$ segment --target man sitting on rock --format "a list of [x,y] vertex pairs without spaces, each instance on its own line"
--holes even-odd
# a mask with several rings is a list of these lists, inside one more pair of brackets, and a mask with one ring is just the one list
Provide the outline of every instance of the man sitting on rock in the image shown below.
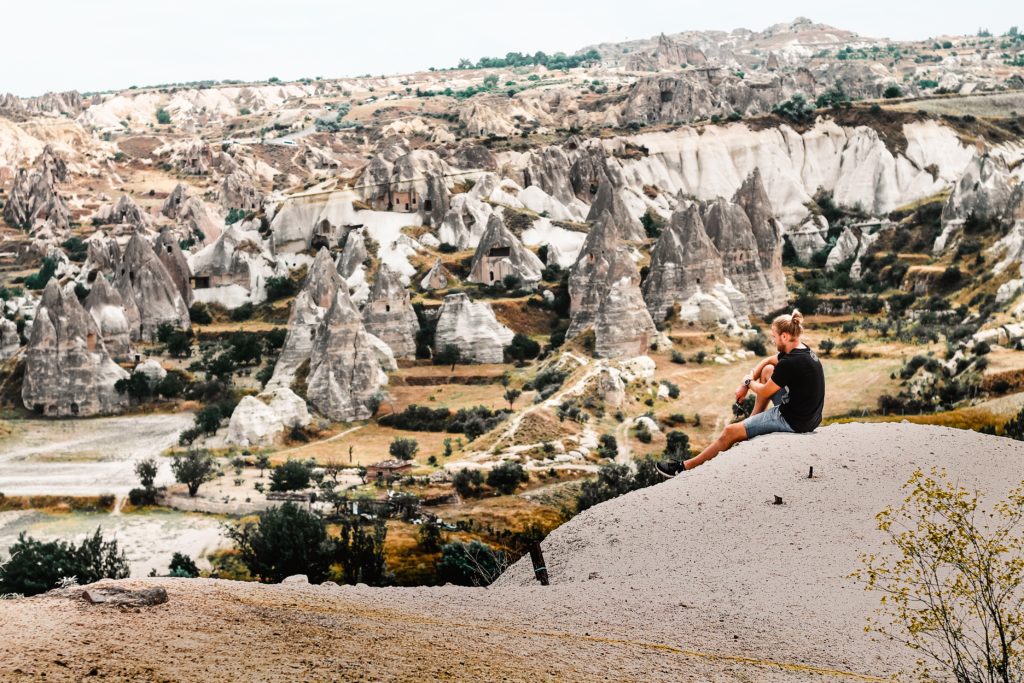
[[[736,401],[741,402],[751,390],[757,398],[751,415],[743,421],[728,425],[714,442],[697,455],[685,461],[662,461],[657,464],[658,471],[668,478],[702,464],[740,441],[775,432],[803,433],[812,431],[820,424],[825,392],[823,368],[816,354],[800,340],[803,327],[803,316],[797,309],[790,314],[780,315],[772,323],[771,334],[778,353],[761,361],[735,392]],[[766,410],[770,401],[774,405]]]

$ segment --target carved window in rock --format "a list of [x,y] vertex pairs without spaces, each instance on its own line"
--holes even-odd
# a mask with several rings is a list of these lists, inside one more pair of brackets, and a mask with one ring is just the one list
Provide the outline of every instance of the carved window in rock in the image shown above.
[[86,335],[86,349],[91,352],[95,351],[97,338],[97,334],[91,332]]
[[385,312],[390,312],[390,306],[389,304],[385,304]]
[[423,206],[423,210],[428,212],[432,210],[432,199],[428,199],[424,201]]
[[79,407],[78,403],[74,402],[73,401],[70,405],[70,413],[73,415],[78,415],[80,410]]

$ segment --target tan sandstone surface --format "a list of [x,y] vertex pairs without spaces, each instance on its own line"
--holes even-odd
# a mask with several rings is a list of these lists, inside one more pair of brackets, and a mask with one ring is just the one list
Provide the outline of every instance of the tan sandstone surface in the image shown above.
[[544,588],[533,581],[528,558],[513,566],[490,589],[442,588],[386,589],[288,584],[270,586],[217,580],[143,579],[116,582],[132,586],[163,585],[170,597],[166,604],[125,610],[81,601],[78,588],[26,599],[0,601],[0,680],[80,680],[91,675],[111,680],[164,681],[506,680],[511,681],[880,681],[910,662],[901,645],[871,639],[863,627],[879,600],[849,578],[861,553],[885,551],[873,517],[885,506],[902,500],[900,488],[916,467],[944,466],[962,485],[983,489],[990,504],[1024,479],[1024,443],[965,431],[905,424],[838,424],[809,435],[770,435],[742,444],[696,471],[589,509],[552,533],[543,544],[553,585]]

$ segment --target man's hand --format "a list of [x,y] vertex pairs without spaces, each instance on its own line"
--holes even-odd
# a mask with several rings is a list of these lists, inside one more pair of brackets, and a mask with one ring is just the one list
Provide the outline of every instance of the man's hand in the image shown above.
[[737,389],[735,394],[736,402],[738,403],[742,401],[746,396],[750,388],[742,383]]

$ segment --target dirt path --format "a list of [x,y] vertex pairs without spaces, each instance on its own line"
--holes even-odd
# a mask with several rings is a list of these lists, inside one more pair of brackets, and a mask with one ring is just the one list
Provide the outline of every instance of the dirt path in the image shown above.
[[[139,483],[134,470],[135,462],[148,457],[157,457],[167,448],[177,444],[179,433],[192,424],[192,413],[174,413],[71,420],[20,420],[9,422],[16,430],[14,434],[0,442],[0,490],[9,495],[74,495],[125,494]],[[174,482],[168,462],[161,462],[156,483],[162,485]]]

